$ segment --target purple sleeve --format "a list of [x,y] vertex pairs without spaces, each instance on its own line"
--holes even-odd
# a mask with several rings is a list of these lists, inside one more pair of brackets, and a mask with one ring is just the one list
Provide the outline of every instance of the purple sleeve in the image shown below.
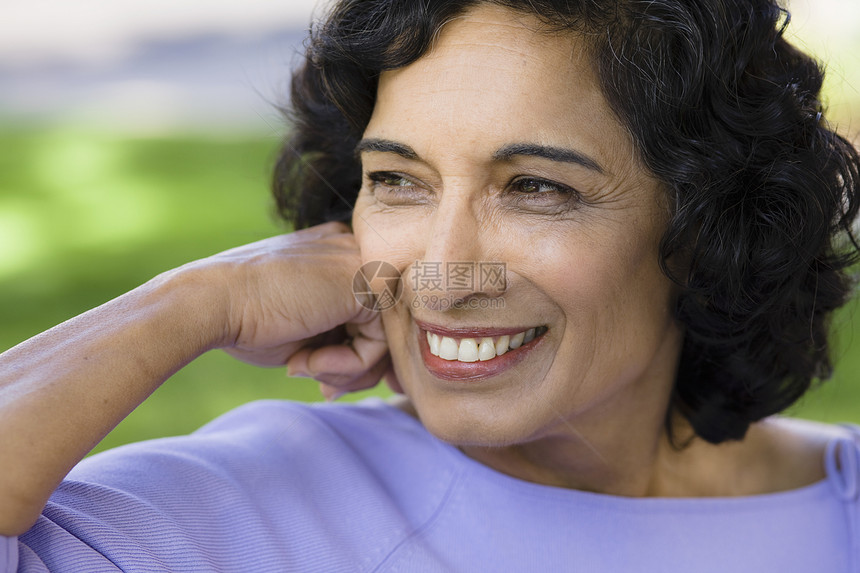
[[18,555],[17,538],[0,536],[0,573],[15,573],[18,565]]
[[[133,444],[89,458],[77,466],[54,493],[34,527],[17,539],[20,571],[80,572],[137,571],[173,573],[199,571],[245,572],[344,571],[373,568],[434,514],[451,482],[451,475],[439,469],[426,439],[399,438],[388,421],[379,417],[384,410],[371,408],[338,408],[334,411],[287,403],[261,402],[239,408],[189,436]],[[391,465],[393,458],[419,471],[418,475],[379,472],[379,464]],[[14,539],[4,548],[6,562],[15,558]],[[425,494],[417,498],[404,495],[417,487]],[[390,446],[403,439],[406,443],[393,452]]]

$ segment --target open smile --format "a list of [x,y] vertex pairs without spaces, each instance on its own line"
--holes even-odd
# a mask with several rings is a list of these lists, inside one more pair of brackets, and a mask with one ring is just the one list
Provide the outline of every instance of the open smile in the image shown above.
[[548,330],[547,326],[538,326],[524,329],[490,329],[478,328],[448,329],[419,322],[419,345],[424,363],[430,373],[441,379],[465,381],[476,380],[493,376],[511,368],[525,358],[530,351],[539,345]]

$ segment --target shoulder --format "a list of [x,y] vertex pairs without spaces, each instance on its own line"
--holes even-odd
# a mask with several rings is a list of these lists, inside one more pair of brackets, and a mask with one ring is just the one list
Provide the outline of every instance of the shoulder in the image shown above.
[[848,425],[835,425],[801,419],[777,416],[769,418],[750,427],[749,443],[752,447],[748,449],[749,460],[749,467],[760,467],[765,484],[764,489],[768,491],[781,491],[799,488],[825,479],[842,482],[846,480],[856,482],[860,477],[860,468],[854,461],[860,452],[860,427]]
[[305,563],[320,561],[320,570],[349,570],[354,557],[381,561],[409,532],[417,530],[434,515],[454,482],[455,472],[444,449],[416,420],[378,400],[352,405],[306,404],[266,401],[247,404],[213,421],[192,435],[132,444],[89,458],[77,466],[53,495],[37,525],[20,540],[52,570],[73,558],[92,565],[105,557],[125,570],[138,570],[141,563],[165,563],[164,571],[184,570],[176,563],[217,563],[222,570],[270,570],[273,562],[289,570],[301,570]]
[[287,477],[294,474],[330,470],[333,465],[341,472],[347,469],[355,471],[403,470],[404,464],[391,464],[392,457],[420,464],[422,459],[437,458],[441,452],[437,442],[417,421],[380,400],[370,400],[356,404],[309,404],[280,401],[259,401],[244,405],[214,420],[191,435],[143,442],[117,448],[84,461],[69,476],[73,479],[86,479],[94,472],[100,480],[115,474],[115,469],[150,481],[201,473],[233,479],[255,473],[265,472]]
[[783,416],[773,416],[764,420],[759,424],[777,429],[803,442],[821,445],[835,439],[849,438],[857,435],[858,427],[848,424],[833,424],[798,418]]
[[354,404],[301,403],[278,401],[259,401],[242,406],[206,425],[190,437],[190,441],[213,442],[218,452],[233,456],[237,447],[251,457],[259,458],[261,453],[275,450],[281,459],[310,458],[325,458],[325,451],[356,454],[369,463],[387,463],[393,454],[417,462],[424,457],[437,458],[441,451],[438,443],[417,420],[380,399],[370,399]]

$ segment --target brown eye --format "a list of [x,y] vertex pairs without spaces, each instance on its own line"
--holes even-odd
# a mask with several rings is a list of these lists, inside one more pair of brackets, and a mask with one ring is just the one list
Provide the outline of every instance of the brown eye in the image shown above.
[[398,173],[390,172],[376,172],[368,174],[368,177],[371,181],[386,187],[413,187],[414,183]]
[[571,195],[575,194],[574,190],[564,185],[541,179],[533,178],[523,178],[513,182],[511,186],[515,191],[526,194],[548,194]]
[[365,177],[369,182],[368,189],[380,203],[389,206],[406,206],[426,204],[432,196],[432,192],[422,182],[402,173],[394,172],[379,171],[367,173]]
[[579,192],[572,187],[542,178],[530,176],[524,176],[513,179],[509,184],[506,194],[510,205],[526,211],[531,211],[537,213],[558,213],[577,208],[583,203]]

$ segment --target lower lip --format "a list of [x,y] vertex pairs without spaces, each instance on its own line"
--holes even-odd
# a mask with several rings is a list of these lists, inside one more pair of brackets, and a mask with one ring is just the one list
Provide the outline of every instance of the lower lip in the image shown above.
[[426,331],[418,328],[418,341],[425,367],[435,377],[443,380],[465,382],[476,381],[496,376],[514,367],[528,356],[536,347],[540,345],[545,335],[540,336],[516,349],[510,350],[504,354],[487,361],[481,361],[469,363],[457,361],[448,361],[434,355],[430,352]]

